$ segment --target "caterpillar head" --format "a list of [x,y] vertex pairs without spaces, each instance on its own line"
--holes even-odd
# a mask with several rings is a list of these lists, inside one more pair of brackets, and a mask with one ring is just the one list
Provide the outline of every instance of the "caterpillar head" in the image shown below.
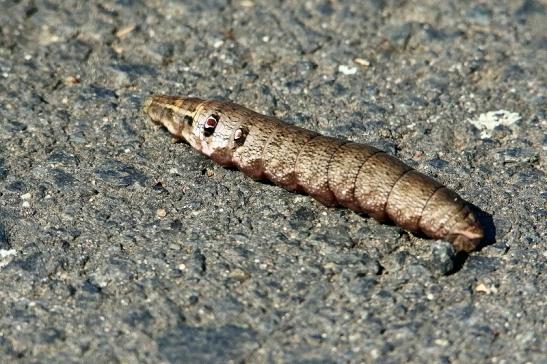
[[241,126],[241,119],[234,120],[234,112],[230,118],[225,110],[231,110],[231,104],[218,101],[206,101],[197,98],[164,96],[159,95],[151,97],[144,102],[143,111],[156,123],[164,126],[176,137],[184,140],[197,150],[222,165],[228,166],[232,164],[233,151],[244,142],[248,130]]

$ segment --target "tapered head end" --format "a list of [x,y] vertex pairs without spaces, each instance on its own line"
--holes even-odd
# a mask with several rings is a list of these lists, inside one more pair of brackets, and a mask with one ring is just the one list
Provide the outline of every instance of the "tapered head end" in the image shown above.
[[149,97],[147,97],[143,103],[141,109],[144,114],[148,115],[150,106],[151,105],[153,101],[153,97],[151,96]]

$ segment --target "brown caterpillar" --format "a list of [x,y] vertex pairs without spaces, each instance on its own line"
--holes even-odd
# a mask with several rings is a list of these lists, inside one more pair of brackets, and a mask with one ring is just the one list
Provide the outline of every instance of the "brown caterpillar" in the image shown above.
[[153,121],[166,127],[175,137],[186,140],[190,145],[220,165],[237,168],[247,175],[255,179],[265,178],[290,191],[305,192],[327,206],[341,205],[369,215],[380,221],[390,220],[407,230],[437,239],[450,240],[457,251],[473,251],[485,235],[469,204],[454,192],[433,179],[414,170],[399,160],[371,146],[319,135],[315,132],[287,124],[278,119],[260,114],[233,103],[182,97],[155,95],[145,101],[144,110]]

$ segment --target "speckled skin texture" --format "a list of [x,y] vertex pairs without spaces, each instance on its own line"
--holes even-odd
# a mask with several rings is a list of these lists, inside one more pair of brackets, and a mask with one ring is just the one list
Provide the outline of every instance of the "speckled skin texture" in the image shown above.
[[[328,177],[329,165],[338,148],[343,144],[343,141],[323,136],[318,136],[305,145],[302,150],[295,165],[295,170],[298,176],[298,181],[304,191],[322,203],[328,206],[334,206],[336,202],[333,191],[337,189],[335,185],[329,186],[329,179]],[[280,149],[278,153],[284,153]]]
[[[327,206],[343,205],[367,214],[381,221],[390,220],[409,231],[424,234],[432,238],[450,240],[458,251],[475,251],[484,235],[483,230],[467,203],[454,192],[448,190],[435,180],[416,171],[399,160],[375,148],[325,136],[265,116],[233,103],[172,96],[157,95],[147,98],[142,109],[154,122],[163,125],[176,137],[185,140],[196,149],[223,166],[238,168],[256,179],[264,178],[290,191],[303,191]],[[451,197],[439,200],[436,195]],[[206,125],[210,119],[214,128]]]

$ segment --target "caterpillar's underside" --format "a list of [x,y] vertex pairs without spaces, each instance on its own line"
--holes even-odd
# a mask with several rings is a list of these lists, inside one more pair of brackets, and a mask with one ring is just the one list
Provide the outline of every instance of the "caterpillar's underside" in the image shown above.
[[390,220],[407,230],[424,234],[430,238],[450,240],[457,250],[470,251],[476,249],[484,234],[469,204],[452,191],[435,180],[414,170],[399,160],[371,146],[328,137],[283,122],[275,118],[259,114],[244,107],[232,103],[181,97],[156,95],[145,101],[144,110],[154,122],[165,126],[174,136],[185,140],[196,149],[221,165],[235,167],[255,179],[266,178],[274,183],[291,191],[305,192],[327,206],[340,205],[368,214],[381,221]]

